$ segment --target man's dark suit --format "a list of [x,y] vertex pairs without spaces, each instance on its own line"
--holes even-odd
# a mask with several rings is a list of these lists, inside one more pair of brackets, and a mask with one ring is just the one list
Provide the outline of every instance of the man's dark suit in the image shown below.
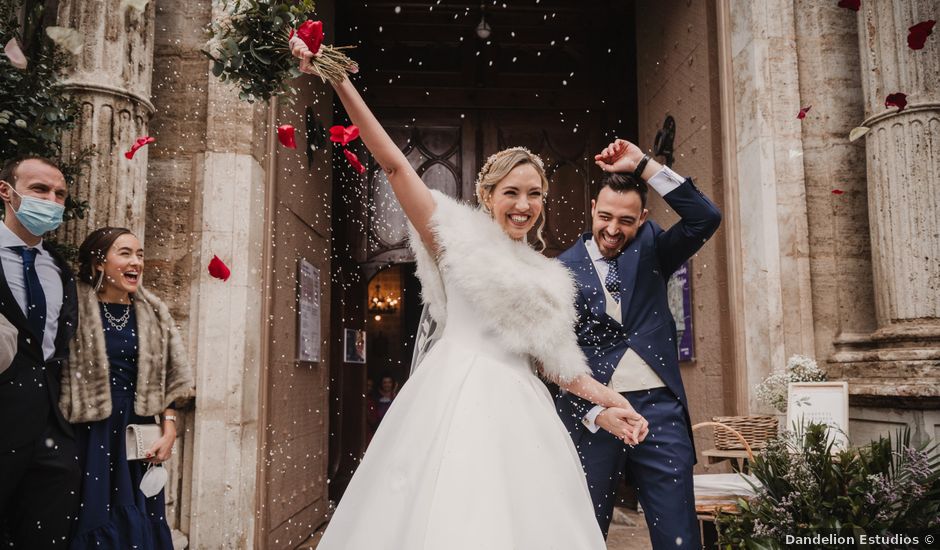
[[60,313],[53,357],[45,362],[41,341],[34,333],[11,291],[0,263],[0,312],[18,329],[19,335],[17,352],[10,368],[0,375],[0,449],[0,543],[13,543],[13,547],[19,549],[65,548],[79,501],[80,473],[72,427],[63,417],[58,407],[61,367],[68,357],[69,345],[77,326],[77,297],[74,277],[66,262],[46,246],[44,253],[50,253],[61,271],[64,298]]
[[558,257],[572,272],[577,284],[578,340],[596,379],[607,385],[627,349],[632,349],[659,377],[667,387],[624,393],[635,409],[649,421],[650,434],[644,443],[632,449],[607,432],[590,433],[581,421],[594,405],[570,393],[561,393],[556,400],[557,409],[582,458],[599,523],[606,536],[614,503],[616,487],[626,470],[630,472],[649,525],[654,548],[688,548],[698,541],[698,528],[694,513],[691,471],[695,461],[687,402],[679,368],[675,322],[668,306],[667,282],[671,274],[693,255],[718,228],[722,217],[718,208],[688,179],[663,197],[682,219],[666,231],[650,220],[644,224],[618,257],[622,319],[618,322],[606,314],[605,293],[585,244],[592,235],[586,234],[572,247]]

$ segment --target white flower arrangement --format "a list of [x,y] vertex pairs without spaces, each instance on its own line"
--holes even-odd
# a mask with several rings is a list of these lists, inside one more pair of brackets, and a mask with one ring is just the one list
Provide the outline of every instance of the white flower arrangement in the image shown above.
[[755,394],[759,401],[773,407],[780,412],[785,412],[787,407],[787,395],[789,382],[806,382],[827,381],[826,373],[819,368],[815,360],[809,357],[797,354],[790,357],[785,368],[772,373],[757,386]]

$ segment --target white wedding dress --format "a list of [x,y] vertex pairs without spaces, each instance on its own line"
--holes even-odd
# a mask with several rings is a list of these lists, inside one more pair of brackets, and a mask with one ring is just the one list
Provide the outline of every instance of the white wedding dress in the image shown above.
[[[496,293],[502,289],[494,281],[513,273],[498,273],[500,260],[475,257],[472,266],[444,253],[440,262],[440,289],[447,296],[441,337],[421,362],[390,407],[337,508],[317,549],[324,550],[600,550],[607,547],[595,518],[582,467],[574,446],[556,412],[549,391],[532,369],[529,356],[507,347],[505,329],[488,309],[494,300],[468,294],[478,283]],[[435,194],[439,207],[434,218],[459,233],[481,220],[463,211],[468,207],[449,202],[445,205],[458,219],[441,222],[443,197]],[[425,292],[434,285],[429,279],[426,251],[418,251],[419,271]],[[442,229],[437,241],[450,248],[459,244]],[[552,260],[528,258],[526,251],[512,249],[509,256],[519,253],[535,263]],[[496,297],[516,307],[511,296]],[[473,270],[486,269],[479,282]],[[483,237],[499,238],[488,229]],[[515,268],[524,272],[532,265]]]

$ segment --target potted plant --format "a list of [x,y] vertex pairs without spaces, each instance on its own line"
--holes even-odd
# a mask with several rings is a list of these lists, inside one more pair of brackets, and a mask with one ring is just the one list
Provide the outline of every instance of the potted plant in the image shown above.
[[780,549],[795,545],[832,548],[903,547],[923,547],[925,540],[915,540],[918,535],[940,528],[940,457],[937,445],[912,445],[909,430],[900,431],[892,438],[881,438],[864,446],[840,450],[834,448],[824,425],[811,424],[795,432],[786,432],[767,446],[751,465],[751,473],[758,481],[755,498],[739,501],[739,513],[718,516],[719,542],[722,548]]

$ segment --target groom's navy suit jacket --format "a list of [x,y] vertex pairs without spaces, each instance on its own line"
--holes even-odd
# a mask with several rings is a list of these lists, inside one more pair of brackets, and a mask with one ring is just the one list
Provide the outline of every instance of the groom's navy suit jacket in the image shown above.
[[[691,179],[686,179],[679,187],[667,193],[664,199],[682,219],[666,231],[649,219],[642,225],[634,239],[626,245],[618,260],[618,269],[620,277],[622,322],[618,324],[605,313],[605,294],[585,244],[592,234],[586,233],[570,248],[558,257],[573,274],[579,291],[576,298],[578,340],[596,379],[606,385],[624,354],[630,348],[648,364],[683,405],[689,427],[687,400],[680,374],[675,323],[668,307],[667,280],[680,266],[699,250],[718,228],[722,217],[719,209],[695,187]],[[584,427],[581,421],[594,404],[571,393],[562,393],[556,400],[559,415],[573,436]]]

